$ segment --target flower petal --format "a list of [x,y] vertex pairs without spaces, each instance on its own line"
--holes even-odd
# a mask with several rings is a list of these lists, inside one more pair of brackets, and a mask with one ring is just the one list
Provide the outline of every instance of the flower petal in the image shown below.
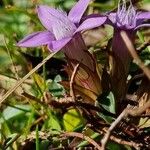
[[69,19],[73,22],[75,23],[79,23],[82,16],[87,8],[89,3],[91,0],[79,0],[76,4],[70,11],[68,15]]
[[137,18],[138,20],[141,19],[143,20],[150,19],[150,12],[141,12],[137,13]]
[[116,15],[118,15],[114,12],[112,12],[108,14],[108,17],[110,21],[114,24],[116,23]]
[[48,44],[49,43],[54,40],[54,37],[52,33],[47,31],[42,31],[44,32],[36,32],[31,34],[27,36],[22,40],[17,43],[17,46],[24,47],[34,47]]
[[39,5],[41,6],[37,6],[37,8],[38,16],[41,22],[46,29],[52,32],[52,22],[55,22],[57,18],[66,18],[67,15],[65,13],[53,8],[49,7],[45,5]]
[[62,38],[64,39],[53,41],[48,45],[48,46],[50,50],[56,52],[54,51],[58,51],[62,49],[72,38]]
[[76,32],[74,33],[79,32],[83,30],[86,30],[98,27],[102,25],[106,22],[107,17],[97,17],[93,18],[90,18],[84,21],[79,27],[76,31]]
[[141,26],[144,20],[150,19],[150,12],[141,12],[141,11],[137,13],[136,18],[136,26]]

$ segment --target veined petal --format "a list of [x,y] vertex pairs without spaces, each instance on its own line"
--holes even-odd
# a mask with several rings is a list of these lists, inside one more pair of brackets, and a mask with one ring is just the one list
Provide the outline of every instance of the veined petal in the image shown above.
[[88,5],[91,0],[79,0],[76,4],[70,11],[68,15],[69,19],[73,22],[75,23],[79,23],[81,18],[83,15],[88,6]]
[[58,51],[62,49],[72,38],[64,38],[60,40],[53,41],[48,45],[49,49],[53,51]]
[[37,7],[38,16],[41,22],[46,29],[52,32],[53,31],[52,28],[52,22],[53,22],[57,21],[54,19],[61,18],[66,18],[67,15],[64,13],[64,14],[58,10],[47,6],[45,5],[41,5]]
[[93,18],[90,18],[84,21],[79,27],[76,31],[76,32],[74,33],[79,32],[83,30],[86,30],[98,27],[102,25],[106,22],[107,17],[97,17]]
[[34,47],[48,44],[49,43],[54,40],[54,37],[52,33],[48,31],[44,31],[42,32],[36,32],[31,34],[27,36],[23,39],[17,43],[17,46],[26,47]]

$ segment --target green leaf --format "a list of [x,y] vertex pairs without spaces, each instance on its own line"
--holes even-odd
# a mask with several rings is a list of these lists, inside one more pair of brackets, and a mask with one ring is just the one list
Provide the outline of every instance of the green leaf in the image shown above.
[[78,110],[74,109],[70,109],[70,111],[69,109],[67,113],[65,113],[65,115],[63,117],[63,123],[66,130],[67,131],[74,131],[76,128],[82,124],[84,124],[84,120],[82,116],[80,114]]
[[45,129],[49,129],[59,131],[61,131],[61,127],[60,122],[57,116],[54,114],[49,110],[47,111],[48,117],[47,121],[46,119],[42,129],[45,130]]
[[13,109],[13,107],[8,107],[4,110],[2,114],[3,116],[3,118],[0,118],[0,123],[3,123],[5,118],[6,122],[8,120],[16,118],[23,115],[27,112],[31,111],[31,107],[28,105],[15,105]]
[[[109,112],[113,113],[114,115],[115,113],[115,100],[114,96],[112,92],[108,92],[110,93],[104,93],[98,98],[100,103],[99,105],[100,105]],[[97,114],[102,118],[108,123],[112,123],[114,119],[113,117],[100,113]]]
[[146,128],[150,127],[150,120],[147,116],[146,118],[140,118],[138,126],[141,128]]
[[54,82],[58,82],[62,81],[62,79],[60,75],[57,75],[54,80]]
[[120,145],[113,142],[109,142],[107,147],[108,149],[109,150],[122,150],[122,147]]
[[126,145],[122,145],[114,142],[113,141],[109,141],[107,145],[107,149],[110,150],[131,150],[131,148],[130,147]]
[[103,96],[100,100],[100,104],[108,111],[115,114],[115,100],[114,96],[112,92],[111,92],[108,94]]
[[63,95],[65,91],[62,85],[59,84],[60,80],[61,82],[62,80],[60,75],[57,75],[53,81],[49,82],[48,83],[49,90],[55,97],[59,97]]

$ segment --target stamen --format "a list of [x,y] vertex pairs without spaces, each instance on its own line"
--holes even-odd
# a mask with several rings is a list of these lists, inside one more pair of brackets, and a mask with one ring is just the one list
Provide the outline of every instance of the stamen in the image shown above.
[[136,12],[132,4],[132,1],[130,0],[130,4],[128,8],[127,9],[126,1],[124,0],[122,0],[122,7],[121,4],[121,0],[119,0],[117,15],[116,17],[118,24],[121,24],[118,26],[127,26],[131,27],[135,25],[136,23]]
[[136,12],[132,4],[131,0],[130,1],[130,5],[127,11],[126,18],[126,25],[127,25],[131,26],[135,24],[136,18],[135,20],[136,14]]
[[125,13],[126,11],[126,2],[123,0],[122,1],[124,2],[122,3],[121,4],[121,0],[119,0],[118,7],[118,9],[117,13],[119,16]]
[[[120,24],[122,24],[123,21],[124,23],[126,11],[126,2],[123,0],[120,0],[118,4],[117,18],[117,19]],[[122,1],[122,3],[120,2]]]

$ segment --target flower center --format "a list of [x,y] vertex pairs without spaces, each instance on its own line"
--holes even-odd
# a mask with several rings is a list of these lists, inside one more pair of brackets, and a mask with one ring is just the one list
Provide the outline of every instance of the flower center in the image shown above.
[[55,16],[52,26],[53,32],[53,33],[55,36],[56,40],[59,40],[63,38],[70,37],[71,37],[76,29],[75,23],[74,25],[68,18],[66,13],[59,10],[61,14],[61,17],[57,16],[59,17]]
[[127,8],[125,0],[123,0],[123,2],[122,7],[119,1],[119,4],[116,18],[117,20],[118,26],[124,26],[128,28],[128,29],[133,28],[136,26],[136,11],[132,4],[131,0],[130,1],[130,6]]

